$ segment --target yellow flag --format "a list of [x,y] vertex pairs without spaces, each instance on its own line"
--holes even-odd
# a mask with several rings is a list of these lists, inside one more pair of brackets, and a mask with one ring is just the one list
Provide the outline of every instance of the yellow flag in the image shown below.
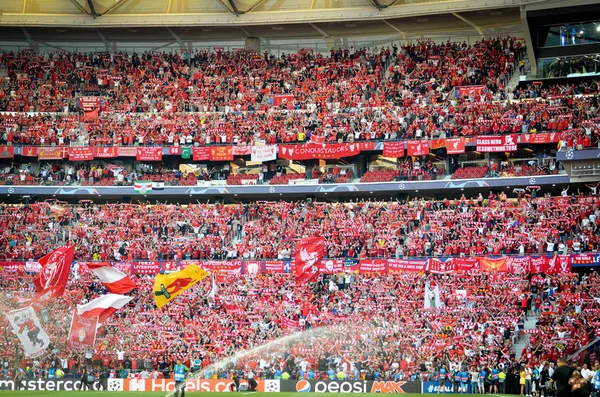
[[156,306],[160,308],[165,305],[186,290],[190,288],[195,284],[207,276],[209,273],[202,269],[195,264],[191,264],[181,271],[174,272],[167,274],[157,274],[154,286],[154,294]]

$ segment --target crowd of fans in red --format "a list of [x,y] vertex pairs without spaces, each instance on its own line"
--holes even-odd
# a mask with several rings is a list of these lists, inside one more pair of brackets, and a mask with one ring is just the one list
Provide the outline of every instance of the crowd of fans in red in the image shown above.
[[[396,49],[335,51],[328,57],[308,51],[278,57],[245,53],[197,52],[193,54],[148,53],[140,55],[116,54],[54,54],[37,56],[27,53],[2,53],[0,63],[8,67],[10,77],[0,80],[0,111],[19,112],[1,117],[1,142],[26,145],[67,145],[73,142],[91,145],[191,145],[221,144],[252,145],[259,140],[268,143],[416,139],[522,132],[559,131],[570,147],[591,146],[597,141],[597,101],[594,95],[597,91],[596,83],[576,86],[532,86],[506,93],[503,89],[524,49],[520,41],[506,38],[483,41],[472,46],[464,44],[438,44],[426,41]],[[81,121],[77,98],[89,85],[97,86],[102,94],[100,118]],[[449,95],[453,87],[473,84],[487,86],[484,91],[475,90],[463,95]],[[289,96],[289,101],[271,104],[277,94]],[[61,112],[69,108],[72,114],[28,114],[24,112]]]
[[600,216],[599,202],[594,196],[540,197],[531,199],[509,200],[505,193],[491,193],[486,200],[483,196],[437,201],[416,199],[400,202],[361,201],[345,203],[259,202],[248,204],[160,204],[52,205],[46,201],[25,206],[0,205],[0,258],[8,260],[26,260],[39,258],[52,249],[69,242],[77,245],[76,260],[87,260],[274,259],[288,259],[295,255],[295,241],[311,235],[323,235],[326,239],[325,256],[332,258],[385,258],[519,254],[596,252],[600,243],[598,235]]
[[[206,279],[161,310],[154,308],[152,292],[153,276],[132,276],[138,286],[133,302],[109,319],[99,331],[95,348],[86,352],[72,351],[65,344],[71,313],[77,303],[85,302],[103,289],[91,279],[86,267],[82,264],[69,283],[65,297],[41,309],[41,324],[51,336],[53,354],[39,359],[20,358],[18,365],[29,370],[30,376],[43,376],[52,367],[62,366],[67,374],[78,373],[86,362],[113,370],[115,376],[168,376],[176,359],[181,358],[188,366],[202,368],[201,377],[230,377],[229,370],[252,372],[258,377],[271,378],[281,369],[293,377],[313,371],[319,379],[327,378],[330,368],[354,380],[377,373],[385,380],[430,379],[443,362],[457,368],[465,364],[472,368],[521,362],[534,366],[574,352],[589,341],[597,326],[590,314],[597,312],[600,278],[596,273],[580,279],[575,274],[526,276],[499,274],[458,274],[436,275],[410,274],[385,276],[345,274],[322,276],[316,284],[296,285],[291,275],[232,276],[218,283],[215,299],[211,297],[211,281]],[[0,284],[5,292],[2,305],[21,305],[32,297],[32,275],[2,277]],[[15,340],[12,334],[3,331],[0,344],[5,376],[11,374],[15,357]],[[518,360],[515,345],[523,336],[524,319],[531,316],[538,318],[539,326]],[[423,309],[425,282],[440,289],[442,307]],[[256,351],[254,348],[300,330],[306,332]],[[583,354],[577,358],[581,363],[590,358]]]

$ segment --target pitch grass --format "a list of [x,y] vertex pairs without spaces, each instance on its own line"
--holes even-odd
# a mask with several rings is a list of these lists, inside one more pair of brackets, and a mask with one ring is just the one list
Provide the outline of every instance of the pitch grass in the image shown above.
[[[86,396],[101,397],[158,397],[165,397],[167,393],[161,392],[115,392],[93,391],[0,391],[0,397],[17,396],[29,397],[48,396],[56,397],[60,396],[73,397],[82,397]],[[331,396],[375,397],[375,394],[343,393],[299,393],[291,392],[269,393],[238,392],[233,394],[236,396],[274,397],[315,397],[327,394]],[[216,392],[186,392],[186,396],[200,397],[215,396]],[[432,394],[407,393],[401,395],[404,397],[415,397],[432,396]],[[456,394],[441,394],[446,397],[457,397],[462,395]]]

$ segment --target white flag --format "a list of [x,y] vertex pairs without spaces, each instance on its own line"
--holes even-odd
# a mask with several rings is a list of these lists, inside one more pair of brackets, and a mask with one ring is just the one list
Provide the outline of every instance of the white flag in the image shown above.
[[277,145],[267,145],[265,146],[252,146],[251,153],[251,162],[262,162],[275,160],[277,156]]
[[216,277],[214,273],[212,276],[212,286],[210,296],[214,299],[217,293]]
[[20,341],[26,356],[35,357],[42,355],[49,345],[50,344],[50,340],[46,332],[41,326],[38,318],[32,306],[5,313],[13,329]]
[[429,282],[425,282],[424,301],[424,309],[434,308],[438,308],[442,306],[440,295],[439,285],[437,285],[432,289]]

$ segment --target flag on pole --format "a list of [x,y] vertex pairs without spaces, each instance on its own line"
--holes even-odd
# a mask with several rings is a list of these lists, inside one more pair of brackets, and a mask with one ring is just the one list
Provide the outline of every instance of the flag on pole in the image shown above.
[[119,294],[125,294],[136,288],[136,284],[131,279],[131,278],[124,273],[114,268],[107,262],[88,262],[87,265],[90,270],[104,285],[110,293]]
[[186,290],[190,288],[198,282],[208,276],[207,272],[199,267],[195,264],[190,264],[185,269],[167,274],[157,274],[154,286],[154,294],[156,306],[160,308],[162,307]]
[[36,299],[42,302],[50,299],[54,297],[58,297],[63,295],[67,283],[74,254],[74,246],[68,246],[59,248],[43,257],[38,262],[42,267],[34,281],[37,292]]
[[212,279],[212,286],[210,295],[213,299],[216,297],[217,291],[216,276],[213,272]]
[[70,348],[75,351],[81,351],[89,348],[93,348],[95,344],[96,333],[97,329],[98,317],[90,318],[84,318],[80,316],[76,310],[74,310],[68,338],[68,343]]
[[42,355],[49,345],[50,344],[50,340],[46,332],[41,326],[38,318],[33,308],[31,307],[26,307],[6,313],[7,318],[18,338],[25,352],[25,355],[29,357],[36,357]]
[[318,271],[324,252],[324,237],[310,237],[302,239],[296,246],[295,265],[296,275],[295,273],[296,283],[303,283],[315,281],[318,275]]
[[98,318],[98,324],[104,324],[105,320],[132,300],[133,297],[115,294],[107,294],[101,296],[86,304],[77,306],[77,313],[84,318]]
[[134,190],[135,192],[143,194],[148,192],[152,190],[152,182],[147,180],[136,180],[134,183]]
[[430,283],[426,282],[425,286],[424,301],[424,309],[434,308],[438,308],[442,306],[440,295],[439,285],[437,285],[433,288],[431,288]]

